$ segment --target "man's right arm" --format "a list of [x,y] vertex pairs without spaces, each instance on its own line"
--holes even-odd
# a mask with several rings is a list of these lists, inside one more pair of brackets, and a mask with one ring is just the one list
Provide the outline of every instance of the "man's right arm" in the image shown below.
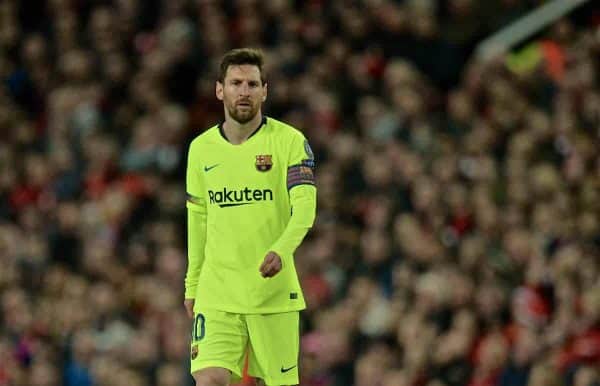
[[188,265],[185,280],[185,289],[186,309],[190,303],[192,303],[196,296],[196,289],[200,273],[204,260],[204,251],[206,239],[206,228],[207,212],[200,166],[200,162],[198,161],[192,144],[189,149],[186,176],[187,204],[186,202],[188,219],[187,223],[188,247]]

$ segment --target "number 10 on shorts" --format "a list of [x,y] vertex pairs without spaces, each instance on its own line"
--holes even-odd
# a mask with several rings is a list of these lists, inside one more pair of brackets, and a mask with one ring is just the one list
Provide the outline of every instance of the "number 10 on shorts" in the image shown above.
[[205,318],[202,313],[201,315],[200,313],[195,316],[193,325],[192,334],[192,338],[194,342],[195,342],[199,341],[203,339],[205,335]]

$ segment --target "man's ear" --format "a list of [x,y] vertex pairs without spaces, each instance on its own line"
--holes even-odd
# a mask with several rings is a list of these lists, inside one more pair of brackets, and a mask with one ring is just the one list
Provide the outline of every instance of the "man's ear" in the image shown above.
[[222,102],[223,98],[223,85],[221,82],[217,81],[215,85],[215,92],[217,99],[221,100]]
[[265,102],[267,98],[268,91],[267,90],[267,83],[265,83],[263,87],[263,92],[262,101]]

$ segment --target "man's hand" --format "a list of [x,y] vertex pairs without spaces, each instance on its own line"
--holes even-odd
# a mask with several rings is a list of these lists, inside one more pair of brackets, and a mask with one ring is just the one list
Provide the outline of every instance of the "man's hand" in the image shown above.
[[265,257],[263,262],[260,267],[259,271],[260,271],[262,276],[266,278],[267,277],[272,277],[281,271],[282,267],[282,261],[280,256],[276,253],[270,250]]
[[189,319],[193,319],[194,316],[193,311],[195,300],[193,299],[185,299],[184,302],[184,306],[188,315],[191,318]]

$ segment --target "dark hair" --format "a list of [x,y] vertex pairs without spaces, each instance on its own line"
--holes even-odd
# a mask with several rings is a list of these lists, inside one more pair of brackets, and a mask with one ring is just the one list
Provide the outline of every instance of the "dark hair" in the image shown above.
[[251,48],[237,48],[239,49],[234,49],[226,53],[222,58],[219,69],[218,82],[223,83],[228,68],[232,65],[243,65],[245,64],[254,65],[258,67],[263,85],[266,83],[266,78],[263,72],[263,68],[264,56],[260,50]]

